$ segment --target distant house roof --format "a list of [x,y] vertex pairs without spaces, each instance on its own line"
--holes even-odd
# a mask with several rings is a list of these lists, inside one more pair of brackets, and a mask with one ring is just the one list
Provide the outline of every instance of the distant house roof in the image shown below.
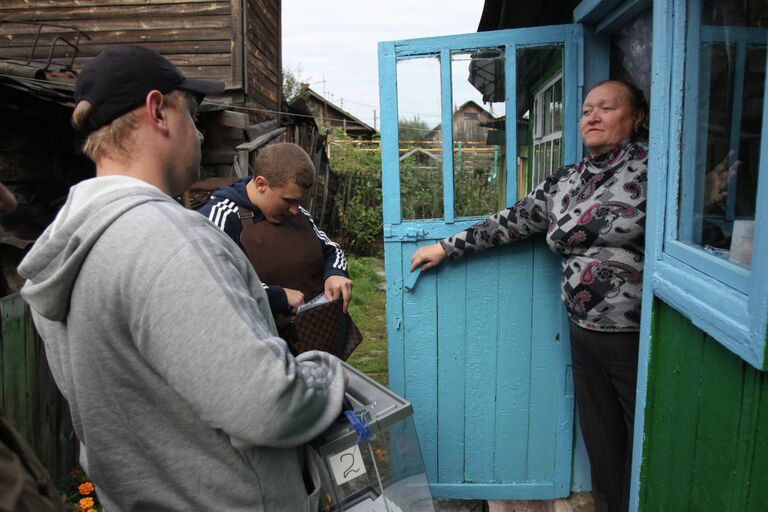
[[313,90],[307,84],[302,84],[302,91],[288,106],[293,109],[305,110],[320,118],[320,122],[327,126],[343,128],[347,134],[353,137],[366,138],[370,138],[376,134],[376,130],[367,124],[328,100]]
[[440,154],[436,154],[428,151],[421,148],[415,148],[408,151],[401,156],[400,156],[399,160],[402,161],[409,157],[413,155],[420,156],[418,155],[423,155],[438,162],[442,161],[442,158]]

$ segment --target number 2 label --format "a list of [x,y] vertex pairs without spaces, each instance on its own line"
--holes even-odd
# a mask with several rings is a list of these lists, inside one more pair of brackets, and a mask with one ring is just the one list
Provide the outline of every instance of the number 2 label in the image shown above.
[[341,485],[353,479],[366,474],[366,468],[357,444],[348,449],[328,457],[336,484]]

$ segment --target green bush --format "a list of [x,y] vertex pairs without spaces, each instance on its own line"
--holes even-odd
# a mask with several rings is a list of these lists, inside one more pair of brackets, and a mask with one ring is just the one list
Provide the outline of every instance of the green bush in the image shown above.
[[375,255],[382,232],[382,213],[380,208],[366,206],[360,196],[355,195],[348,202],[345,211],[339,212],[341,224],[342,236],[345,241],[345,246],[357,254]]
[[[341,176],[341,186],[335,202],[340,222],[339,237],[346,248],[353,253],[364,255],[380,255],[382,244],[382,187],[381,154],[378,141],[359,141],[352,139],[337,129],[329,137],[332,168]],[[481,152],[459,145],[455,159],[455,212],[458,217],[486,215],[501,209],[504,203],[503,170],[505,166],[502,148],[501,155]],[[420,162],[415,154],[400,161],[401,199],[401,215],[404,220],[427,219],[438,219],[444,216],[442,163],[437,158],[433,161],[425,160],[423,153],[427,151],[435,155],[437,141],[415,141],[400,145],[403,154],[416,147],[423,148]]]

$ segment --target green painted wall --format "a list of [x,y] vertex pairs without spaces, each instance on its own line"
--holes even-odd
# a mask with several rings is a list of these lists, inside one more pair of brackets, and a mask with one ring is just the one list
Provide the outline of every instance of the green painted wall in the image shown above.
[[645,422],[646,439],[641,471],[640,510],[651,512],[672,511],[676,512],[693,511],[754,512],[768,510],[768,378],[765,373],[756,370],[697,328],[672,308],[657,300],[654,305]]

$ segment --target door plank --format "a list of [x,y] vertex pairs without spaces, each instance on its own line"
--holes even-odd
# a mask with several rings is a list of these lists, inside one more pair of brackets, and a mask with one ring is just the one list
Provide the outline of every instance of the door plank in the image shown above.
[[530,377],[531,340],[532,328],[531,321],[533,310],[531,297],[533,293],[531,274],[533,267],[533,254],[531,244],[523,243],[516,247],[506,247],[502,249],[502,263],[500,268],[498,289],[499,297],[498,319],[499,325],[499,336],[497,354],[497,374],[496,437],[496,456],[494,472],[497,480],[505,482],[525,481],[527,462],[529,456],[527,439],[529,435]]
[[466,405],[464,365],[468,348],[466,344],[467,332],[464,310],[466,302],[466,267],[462,261],[451,264],[441,265],[438,269],[438,281],[437,292],[439,328],[438,347],[438,441],[439,481],[444,482],[461,483],[464,479],[465,455],[465,409]]
[[[436,272],[424,272],[419,279],[418,285],[403,296],[403,306],[404,316],[403,321],[405,341],[403,350],[406,363],[405,375],[406,381],[406,394],[412,401],[414,409],[414,418],[422,449],[425,467],[430,479],[437,478],[437,357],[437,333]],[[409,270],[410,256],[418,246],[413,243],[405,243],[403,247],[403,276]]]
[[500,261],[498,249],[490,249],[466,258],[467,276],[467,297],[466,306],[467,326],[465,382],[466,402],[466,462],[465,477],[468,482],[493,482],[495,425],[496,391],[496,343],[498,332],[496,313],[498,306],[497,285]]

